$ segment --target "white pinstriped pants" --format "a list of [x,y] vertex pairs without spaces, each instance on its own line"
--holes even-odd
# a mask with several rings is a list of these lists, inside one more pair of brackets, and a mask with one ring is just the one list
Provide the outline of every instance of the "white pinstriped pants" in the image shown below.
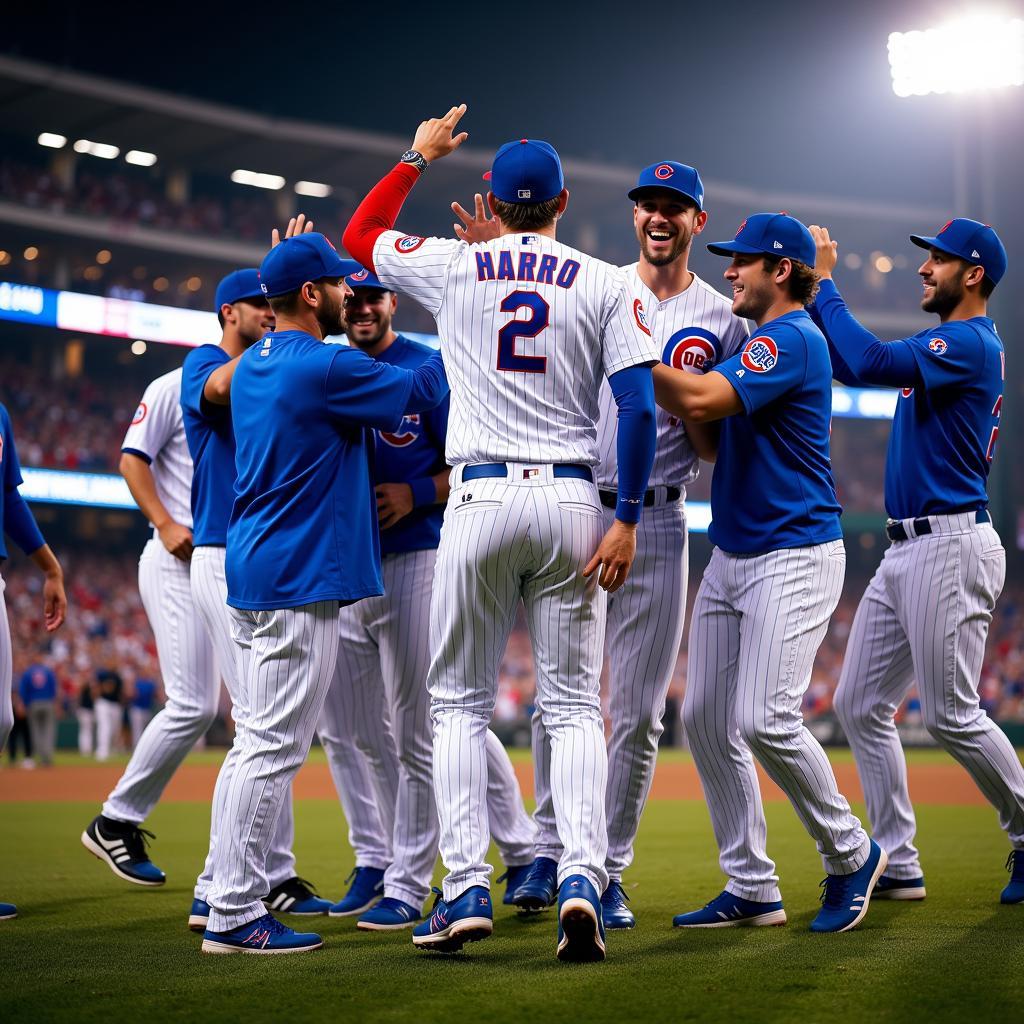
[[[194,604],[189,579],[190,565],[172,556],[156,536],[147,542],[139,561],[139,587],[141,599],[154,634],[166,698],[165,707],[153,717],[136,746],[123,775],[101,809],[104,815],[117,820],[138,824],[145,820],[160,798],[168,782],[196,742],[204,735],[216,717],[219,683],[212,645]],[[106,711],[97,700],[96,711],[98,723]]]
[[827,873],[848,875],[862,866],[869,854],[869,839],[840,791],[826,754],[802,722],[801,701],[810,681],[814,658],[841,593],[845,572],[845,549],[842,540],[739,558],[715,548],[695,600],[689,637],[687,687],[681,714],[707,801],[724,873],[728,876],[727,891],[753,901],[781,900],[775,866],[766,853],[766,825],[752,754],[789,799],[822,856]]
[[211,908],[209,929],[216,932],[227,931],[261,917],[266,912],[261,899],[270,891],[260,851],[267,849],[292,780],[308,753],[336,663],[338,601],[322,601],[288,609],[256,611],[231,609],[234,641],[248,653],[243,680],[249,711],[243,723],[236,723],[237,762],[223,789],[224,818],[214,851],[213,879],[206,899]]
[[[430,661],[429,614],[436,549],[388,555],[382,559],[385,594],[342,608],[339,615],[339,644],[337,668],[318,729],[349,825],[349,837],[358,865],[385,868],[384,894],[418,907],[427,898],[438,849],[438,824],[432,777],[432,739],[426,679]],[[514,770],[500,739],[488,730],[486,744],[488,776],[487,805],[491,831],[506,865],[520,865],[533,861],[535,829],[524,808]]]
[[[684,627],[688,566],[688,549],[684,506],[681,501],[645,508],[637,533],[637,552],[627,583],[608,598],[606,647],[609,672],[609,709],[612,729],[608,742],[608,780],[606,800],[609,845],[606,865],[610,879],[618,880],[633,861],[633,848],[641,817],[653,781],[667,693],[677,660]],[[549,751],[541,717],[535,714],[532,721],[537,808],[534,816],[539,828],[538,854],[557,860],[561,853],[552,811],[548,781]],[[606,529],[614,522],[614,509],[603,510]]]
[[13,677],[13,657],[11,636],[4,595],[6,587],[5,581],[0,575],[0,752],[4,751],[14,720],[12,699]]
[[[236,728],[248,713],[247,695],[243,683],[247,653],[235,643],[232,637],[232,617],[228,608],[224,547],[206,545],[194,548],[190,571],[190,581],[193,600],[213,646],[232,705],[232,715]],[[258,851],[265,861],[264,868],[270,889],[295,876],[295,860],[292,850],[294,839],[294,825],[291,788],[289,787],[267,849]],[[198,877],[194,892],[196,898],[205,900],[213,878],[214,852],[220,827],[226,816],[224,795],[237,764],[238,754],[237,745],[232,743],[219,772],[212,799],[210,845],[202,873]]]
[[989,624],[1005,579],[1005,553],[991,524],[976,524],[973,513],[932,517],[933,534],[894,543],[888,548],[859,605],[848,642],[835,708],[853,751],[876,839],[890,855],[886,874],[901,880],[922,875],[919,858],[913,843],[916,823],[907,785],[906,762],[894,722],[894,714],[916,678],[924,722],[930,733],[971,775],[981,791],[998,811],[1000,824],[1016,849],[1024,849],[1024,769],[1008,738],[979,705],[978,690]]
[[600,707],[600,673],[605,624],[605,600],[593,577],[585,581],[580,573],[603,536],[603,517],[596,487],[589,481],[553,477],[552,466],[508,463],[509,477],[461,481],[461,467],[455,468],[437,558],[431,615],[431,648],[435,651],[428,678],[434,734],[434,783],[441,827],[440,848],[448,874],[444,881],[444,898],[452,900],[473,884],[489,886],[490,866],[485,861],[488,846],[486,734],[495,705],[499,662],[522,599],[532,642],[537,674],[537,706],[545,724],[551,747],[551,786],[558,833],[564,849],[559,866],[559,881],[571,874],[584,874],[601,893],[606,886],[607,837],[604,804],[607,764]]

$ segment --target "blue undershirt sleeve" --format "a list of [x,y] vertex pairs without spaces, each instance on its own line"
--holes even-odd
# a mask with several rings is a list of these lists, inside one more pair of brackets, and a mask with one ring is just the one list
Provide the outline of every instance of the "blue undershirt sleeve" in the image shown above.
[[31,554],[46,544],[32,513],[16,487],[7,489],[4,498],[4,516],[3,529],[26,554]]
[[617,442],[618,494],[615,518],[628,523],[638,523],[641,516],[644,497],[654,459],[656,443],[656,417],[652,371],[650,366],[632,366],[612,374],[608,379],[617,408],[618,426]]
[[412,371],[413,382],[405,410],[406,414],[422,412],[432,409],[439,405],[449,393],[449,387],[440,351],[435,353]]

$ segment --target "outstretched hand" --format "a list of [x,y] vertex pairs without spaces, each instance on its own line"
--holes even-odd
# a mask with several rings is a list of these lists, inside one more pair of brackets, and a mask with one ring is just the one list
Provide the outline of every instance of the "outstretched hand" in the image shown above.
[[432,118],[421,122],[414,137],[412,148],[418,152],[429,162],[446,156],[459,147],[469,137],[466,131],[455,134],[455,129],[467,110],[466,103],[451,108],[447,114],[440,118]]
[[816,225],[809,225],[809,230],[814,240],[816,247],[815,271],[821,279],[830,278],[838,259],[837,252],[838,242],[831,239],[827,228]]
[[488,217],[485,203],[482,195],[478,192],[475,196],[475,205],[474,214],[470,213],[457,202],[451,204],[452,211],[458,216],[462,223],[453,225],[454,233],[460,240],[472,243],[485,241],[498,237],[500,233],[500,225],[496,218]]
[[[313,230],[314,224],[312,220],[306,220],[305,214],[301,213],[289,220],[284,237],[287,239],[304,233],[308,233]],[[272,247],[278,245],[282,239],[278,228],[272,229]]]

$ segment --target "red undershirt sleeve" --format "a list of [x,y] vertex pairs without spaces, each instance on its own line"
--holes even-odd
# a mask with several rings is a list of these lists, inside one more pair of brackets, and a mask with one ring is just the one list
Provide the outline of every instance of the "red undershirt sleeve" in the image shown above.
[[356,209],[344,231],[342,242],[349,255],[365,267],[375,271],[373,260],[373,251],[376,240],[385,231],[392,229],[403,204],[420,174],[414,166],[400,162],[383,178],[373,188]]

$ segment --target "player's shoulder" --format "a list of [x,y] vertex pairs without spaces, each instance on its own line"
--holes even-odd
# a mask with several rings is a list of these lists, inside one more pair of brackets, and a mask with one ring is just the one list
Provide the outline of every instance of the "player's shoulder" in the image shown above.
[[396,354],[400,354],[413,362],[421,362],[431,357],[437,348],[404,334],[398,334],[394,344],[397,348]]
[[180,395],[183,367],[179,367],[152,380],[146,389],[146,393],[150,398],[163,397],[172,397],[176,399]]
[[381,233],[375,244],[375,253],[393,253],[403,258],[417,254],[453,253],[460,248],[472,248],[467,243],[457,239],[445,238],[437,236],[415,235],[392,229]]
[[231,358],[221,346],[211,343],[205,343],[195,347],[186,355],[181,372],[186,373],[193,367],[206,365],[212,362],[228,362]]
[[695,289],[694,294],[695,298],[699,297],[703,302],[709,304],[715,311],[719,312],[740,323],[744,322],[741,318],[732,313],[732,300],[694,272],[691,288]]

